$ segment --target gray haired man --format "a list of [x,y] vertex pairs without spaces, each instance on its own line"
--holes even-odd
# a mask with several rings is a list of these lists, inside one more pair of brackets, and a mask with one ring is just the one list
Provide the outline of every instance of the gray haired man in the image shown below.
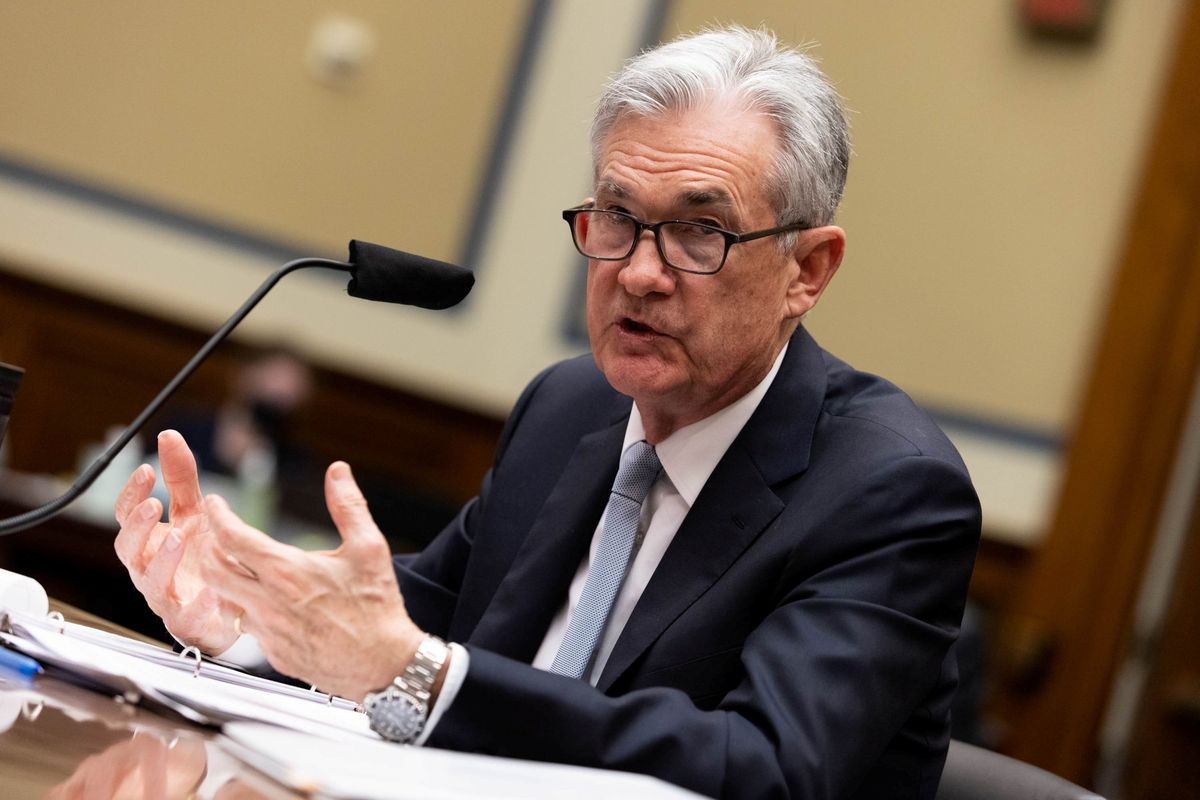
[[245,525],[216,497],[202,497],[188,446],[172,431],[159,437],[163,476],[171,495],[170,522],[161,524],[149,466],[135,472],[118,502],[118,552],[150,604],[177,637],[218,654],[249,630],[276,669],[366,703],[375,729],[387,738],[449,748],[647,773],[719,797],[933,798],[944,758],[955,675],[953,650],[979,534],[979,505],[962,462],[937,427],[892,384],[849,367],[819,347],[800,324],[841,264],[846,234],[832,224],[846,175],[849,147],[840,100],[810,59],[761,32],[732,27],[681,39],[634,58],[606,87],[592,129],[595,187],[584,203],[563,212],[578,250],[588,258],[587,316],[592,354],[547,368],[517,400],[480,493],[424,552],[392,559],[344,462],[329,467],[325,494],[344,544],[332,553],[300,553]]

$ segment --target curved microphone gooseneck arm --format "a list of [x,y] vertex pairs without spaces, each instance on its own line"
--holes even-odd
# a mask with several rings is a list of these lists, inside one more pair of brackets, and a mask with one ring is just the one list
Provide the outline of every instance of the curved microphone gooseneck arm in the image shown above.
[[82,473],[64,494],[40,507],[19,515],[0,520],[0,536],[22,531],[57,515],[86,490],[145,424],[199,366],[219,343],[224,340],[284,275],[304,268],[319,267],[353,272],[355,268],[352,264],[324,258],[303,258],[288,262],[273,272],[176,375],[127,428],[124,432],[87,470]]

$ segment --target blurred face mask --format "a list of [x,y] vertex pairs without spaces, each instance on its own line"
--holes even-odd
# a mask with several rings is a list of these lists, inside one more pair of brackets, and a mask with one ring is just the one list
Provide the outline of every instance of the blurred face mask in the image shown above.
[[279,441],[283,437],[290,414],[289,410],[283,406],[269,400],[258,399],[251,404],[251,413],[255,425],[264,436],[274,441]]

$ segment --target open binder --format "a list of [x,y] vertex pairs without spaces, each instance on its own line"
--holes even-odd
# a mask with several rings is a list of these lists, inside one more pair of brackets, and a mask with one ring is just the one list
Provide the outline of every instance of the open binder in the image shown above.
[[328,738],[373,737],[365,716],[351,701],[251,675],[202,656],[193,648],[180,652],[65,621],[59,616],[0,609],[0,643],[38,661],[53,676],[199,724],[218,728],[231,721],[263,722]]

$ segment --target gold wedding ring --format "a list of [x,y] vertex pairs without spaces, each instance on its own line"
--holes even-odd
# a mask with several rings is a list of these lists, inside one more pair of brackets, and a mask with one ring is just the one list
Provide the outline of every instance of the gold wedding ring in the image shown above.
[[243,635],[242,622],[242,617],[244,612],[239,611],[235,617],[233,626],[235,630],[235,632],[239,637]]

